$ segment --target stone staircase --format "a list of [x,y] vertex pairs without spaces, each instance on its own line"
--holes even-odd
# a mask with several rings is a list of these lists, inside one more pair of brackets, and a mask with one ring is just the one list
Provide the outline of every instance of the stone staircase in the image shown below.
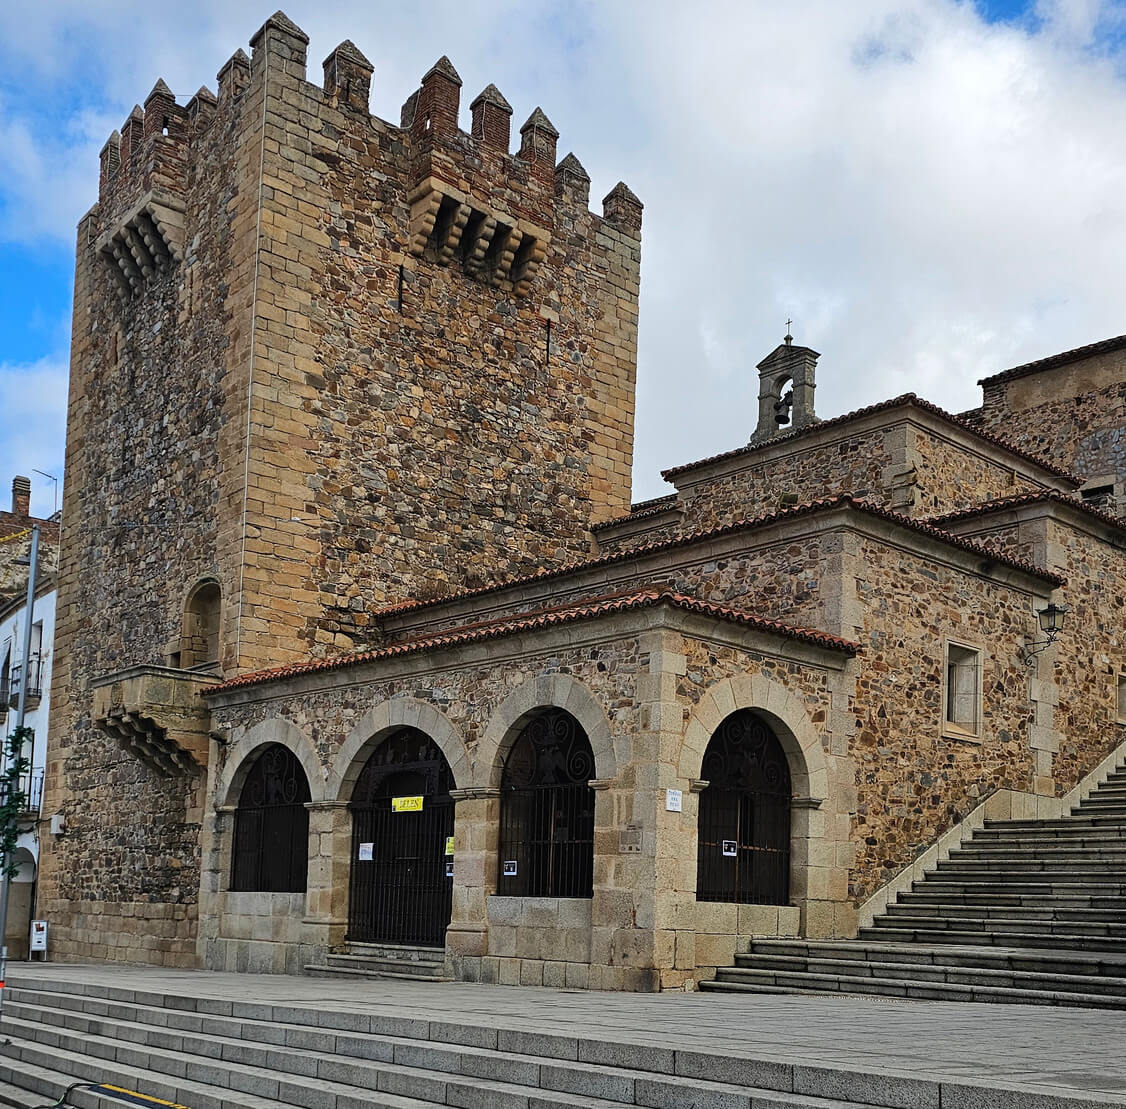
[[303,968],[306,974],[319,977],[355,978],[390,978],[426,981],[446,981],[443,949],[410,945],[350,943],[346,954],[329,954],[324,963],[308,964]]
[[903,894],[854,941],[757,941],[702,989],[722,991],[867,994],[928,999],[1007,1002],[1126,1009],[1126,767],[1124,763],[1065,819],[991,822]]
[[[797,1063],[571,1035],[434,1020],[379,1011],[375,1003],[339,1010],[164,993],[153,990],[134,990],[56,978],[17,978],[8,986],[0,1051],[0,1103],[28,1109],[58,1100],[73,1083],[107,1083],[192,1109],[259,1109],[298,1105],[311,1109],[419,1109],[456,1105],[466,1109],[621,1109],[622,1105],[672,1109],[939,1109],[973,1109],[1002,1104],[1008,1109],[1094,1109],[1117,1101],[918,1075]],[[105,1109],[122,1104],[97,1090],[77,1088],[67,1101],[78,1109]]]

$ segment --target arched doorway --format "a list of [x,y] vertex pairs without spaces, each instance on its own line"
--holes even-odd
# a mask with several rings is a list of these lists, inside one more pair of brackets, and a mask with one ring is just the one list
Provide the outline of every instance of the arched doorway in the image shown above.
[[791,777],[783,747],[769,725],[752,710],[742,709],[728,716],[714,733],[704,754],[701,777],[709,783],[699,797],[697,900],[751,904],[789,904]]
[[588,783],[594,774],[595,762],[590,740],[579,722],[564,710],[552,708],[536,712],[520,731],[504,763],[501,784],[501,807],[499,841],[498,894],[512,896],[591,898],[593,891],[593,854],[595,793]]
[[389,736],[371,754],[358,778],[349,805],[353,820],[348,937],[349,941],[399,943],[441,947],[451,918],[454,804],[449,792],[455,786],[449,765],[433,739],[415,728],[402,728]]
[[305,892],[307,886],[309,815],[306,805],[311,799],[309,783],[302,766],[295,754],[282,744],[271,744],[259,754],[250,768],[241,790],[235,814],[230,891]]

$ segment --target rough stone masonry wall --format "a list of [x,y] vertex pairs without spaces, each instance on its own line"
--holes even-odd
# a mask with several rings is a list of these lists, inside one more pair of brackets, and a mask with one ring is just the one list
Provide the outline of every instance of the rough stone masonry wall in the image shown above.
[[1056,794],[1063,795],[1124,739],[1124,727],[1117,722],[1117,681],[1126,670],[1126,557],[1121,549],[1056,519],[1046,522],[1048,549],[1064,552],[1063,564],[1057,568],[1069,580],[1060,594],[1069,608],[1053,659],[1047,659],[1049,681],[1053,678],[1059,697],[1052,722],[1060,745],[1051,762]]
[[1114,350],[1056,368],[983,385],[983,407],[968,414],[985,429],[992,430],[1034,454],[1044,455],[1084,479],[1109,474],[1126,475],[1126,351]]
[[[228,301],[245,278],[245,246],[237,243],[236,215],[252,201],[244,174],[247,153],[233,80],[239,67],[229,73],[213,119],[201,115],[191,135],[151,135],[148,143],[183,145],[179,183],[186,219],[183,260],[124,302],[118,298],[107,260],[96,253],[96,241],[150,186],[141,163],[124,158],[116,172],[103,178],[100,202],[79,225],[56,653],[44,812],[66,814],[67,834],[46,841],[40,879],[39,909],[52,923],[53,955],[63,958],[112,958],[180,965],[194,962],[200,813],[204,778],[164,778],[124,751],[91,723],[91,680],[130,664],[164,663],[179,634],[184,600],[191,585],[204,575],[218,577],[227,601],[237,580],[228,533],[226,557],[220,553],[219,507],[242,500],[223,485],[233,469],[241,477],[239,413],[245,388],[228,370],[230,338],[247,320],[232,321]],[[235,662],[229,605],[223,639],[226,665]]]
[[[1030,629],[1031,596],[1021,590],[959,571],[874,541],[863,540],[855,552],[857,636],[862,648],[854,701],[857,804],[853,837],[858,849],[850,890],[856,901],[865,899],[999,787],[1031,791],[1035,768],[1029,738],[1032,707],[1028,697],[1028,672],[1018,653]],[[982,650],[983,716],[980,741],[943,736],[944,642],[947,637]]]
[[[974,531],[972,521],[960,525],[960,530],[1004,552],[1048,566],[1067,578],[1067,585],[1056,593],[1057,601],[1070,607],[1056,645],[1039,654],[1029,671],[1037,715],[1035,727],[1040,792],[1066,793],[1122,741],[1125,727],[1117,722],[1117,677],[1126,672],[1126,560],[1120,548],[1058,517],[1041,515],[1021,522],[997,524],[985,520],[983,529]],[[1030,619],[1029,635],[1038,639],[1043,635]]]
[[885,430],[877,429],[832,442],[803,449],[799,441],[792,452],[767,458],[756,464],[753,452],[745,465],[732,472],[687,484],[692,475],[677,478],[684,512],[680,530],[687,532],[708,528],[777,511],[788,503],[801,503],[846,492],[887,505],[889,498],[884,486],[884,474],[892,460]]
[[914,487],[910,505],[901,506],[900,510],[915,515],[927,515],[958,510],[988,501],[1044,488],[1041,484],[1005,465],[1004,455],[982,444],[982,452],[973,451],[923,429],[917,427],[911,431],[913,448],[910,458],[914,468]]
[[[293,33],[269,27],[254,56],[251,78],[265,82],[267,99],[248,522],[252,533],[242,605],[241,662],[247,669],[369,642],[371,611],[388,602],[541,567],[588,550],[590,520],[621,514],[629,502],[640,234],[625,217],[597,218],[586,209],[586,186],[556,187],[554,171],[440,123],[423,137],[370,116],[328,81],[323,90],[304,81],[304,46]],[[467,274],[456,251],[451,260],[412,254],[411,189],[429,173],[482,205],[531,220],[551,233],[550,247],[525,297]]]

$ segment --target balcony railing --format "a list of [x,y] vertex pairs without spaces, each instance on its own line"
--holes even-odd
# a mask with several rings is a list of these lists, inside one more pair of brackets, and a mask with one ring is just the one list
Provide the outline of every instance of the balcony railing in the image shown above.
[[[18,781],[18,788],[22,795],[21,812],[30,814],[39,812],[42,801],[45,771],[45,767],[34,767],[19,776]],[[2,801],[6,786],[0,784],[0,801]]]
[[[42,660],[33,657],[27,665],[28,680],[26,694],[29,708],[33,701],[38,703],[42,696],[42,677],[43,665]],[[7,703],[14,708],[18,706],[24,683],[23,678],[23,664],[18,664],[11,667],[9,675]]]

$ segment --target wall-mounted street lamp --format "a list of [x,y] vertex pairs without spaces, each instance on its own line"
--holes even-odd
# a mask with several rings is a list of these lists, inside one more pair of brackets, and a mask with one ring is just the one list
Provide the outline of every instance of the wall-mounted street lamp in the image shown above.
[[1050,601],[1047,606],[1037,613],[1039,627],[1045,638],[1030,641],[1021,651],[1026,664],[1031,664],[1033,658],[1055,642],[1062,630],[1065,616],[1070,610],[1068,606],[1060,606]]

